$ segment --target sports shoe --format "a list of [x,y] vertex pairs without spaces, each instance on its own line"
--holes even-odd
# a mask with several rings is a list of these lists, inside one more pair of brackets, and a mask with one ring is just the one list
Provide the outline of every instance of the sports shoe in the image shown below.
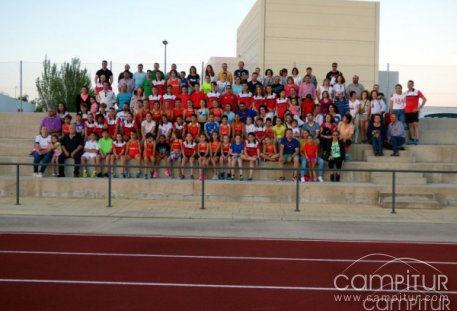
[[213,174],[212,180],[218,180],[219,179],[216,173],[214,176]]
[[97,177],[102,178],[103,178],[103,172],[102,174],[101,172],[97,174]]
[[153,174],[153,178],[158,178],[158,173],[156,170]]
[[138,171],[135,176],[137,177],[135,178],[140,178],[141,177],[141,173],[142,172]]
[[58,175],[56,173],[51,173],[53,174],[50,176],[55,177]]
[[415,144],[415,140],[411,139],[409,141],[408,139],[407,145],[414,145]]
[[240,175],[239,179],[240,177],[240,181],[243,181],[244,179],[243,175]]
[[128,172],[125,172],[122,174],[123,178],[129,178],[129,176]]
[[417,139],[414,141],[414,145],[419,145],[419,139]]
[[43,173],[39,172],[37,177],[42,178],[43,177]]
[[111,173],[110,173],[112,178],[117,178],[117,175],[113,172]]
[[231,180],[234,180],[235,178],[234,174],[233,176],[232,174],[230,177]]
[[181,175],[180,177],[181,179],[185,179],[185,175]]
[[247,178],[247,181],[252,181],[253,179],[254,178],[251,177]]
[[88,176],[87,172],[85,170],[82,175],[83,178],[87,178]]
[[283,176],[282,176],[278,178],[277,181],[285,181],[285,177]]
[[144,174],[144,179],[147,180],[149,179],[149,175],[148,174]]
[[171,173],[169,169],[166,169],[165,171],[165,175],[168,177],[172,176],[171,175]]
[[324,182],[324,180],[322,176],[318,176],[318,181],[320,182]]
[[92,171],[91,178],[96,178],[97,177],[97,173],[94,171],[93,173]]
[[202,175],[199,175],[199,178],[197,179],[202,180]]
[[35,177],[38,177],[38,173],[33,173],[34,178]]
[[305,182],[305,178],[303,175],[301,178],[301,182],[304,183]]
[[192,175],[190,175],[190,179],[193,180],[194,178],[194,176]]
[[109,177],[109,173],[104,173],[103,176],[105,177]]

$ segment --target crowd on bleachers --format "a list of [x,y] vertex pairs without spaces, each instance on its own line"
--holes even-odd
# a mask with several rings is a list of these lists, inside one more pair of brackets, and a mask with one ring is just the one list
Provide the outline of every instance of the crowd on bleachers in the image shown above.
[[[323,181],[323,167],[327,161],[329,168],[341,169],[344,162],[350,160],[347,152],[352,143],[371,143],[375,156],[384,156],[385,147],[393,150],[391,156],[398,156],[403,144],[419,144],[419,112],[426,102],[424,95],[414,87],[414,82],[409,80],[406,92],[399,83],[395,88],[395,93],[387,97],[380,92],[377,83],[369,91],[359,81],[359,76],[353,75],[351,83],[347,83],[343,73],[338,70],[338,64],[334,63],[320,86],[310,66],[301,76],[298,68],[280,70],[278,76],[269,68],[262,74],[258,67],[251,75],[241,60],[233,74],[225,63],[217,74],[209,64],[201,77],[193,65],[188,72],[178,71],[174,63],[168,73],[161,72],[156,62],[153,69],[145,71],[140,63],[136,72],[132,73],[128,64],[118,78],[118,90],[113,90],[113,74],[107,67],[107,62],[103,61],[95,76],[95,95],[85,85],[76,98],[76,113],[67,112],[66,103],[58,103],[56,109],[49,108],[35,139],[34,158],[34,176],[42,177],[47,165],[39,167],[39,163],[50,164],[54,176],[65,177],[63,164],[69,157],[75,161],[74,176],[80,177],[80,165],[83,169],[81,177],[130,177],[128,170],[122,168],[120,176],[103,164],[127,164],[131,162],[143,168],[135,172],[135,178],[158,178],[158,170],[152,166],[176,164],[183,167],[175,177],[169,169],[164,170],[167,177],[208,178],[203,171],[193,172],[192,166],[206,167],[205,172],[212,172],[212,179],[235,179],[237,168],[239,180],[244,180],[243,162],[247,162],[251,169],[261,161],[278,162],[280,169],[289,162],[300,172],[300,176],[293,175],[293,179],[299,178],[303,181]],[[331,181],[341,181],[338,171],[331,175]],[[247,180],[253,180],[253,170],[249,169]],[[277,180],[286,180],[283,171]],[[93,163],[96,167],[87,167],[86,163]],[[404,129],[409,129],[409,141]]]

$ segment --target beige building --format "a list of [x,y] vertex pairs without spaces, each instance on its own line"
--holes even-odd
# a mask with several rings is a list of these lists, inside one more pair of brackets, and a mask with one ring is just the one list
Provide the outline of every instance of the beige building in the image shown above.
[[239,27],[237,34],[237,57],[220,59],[216,57],[210,58],[209,63],[215,66],[215,71],[219,71],[222,62],[228,62],[230,71],[237,69],[235,65],[239,59],[243,60],[250,72],[256,67],[260,67],[263,73],[269,67],[277,74],[281,68],[289,68],[289,73],[292,67],[297,66],[302,77],[307,66],[312,67],[320,82],[331,69],[331,62],[337,62],[346,79],[350,81],[354,74],[358,74],[363,84],[370,87],[378,80],[379,46],[379,14],[380,6],[379,2],[371,2],[335,0],[257,0]]

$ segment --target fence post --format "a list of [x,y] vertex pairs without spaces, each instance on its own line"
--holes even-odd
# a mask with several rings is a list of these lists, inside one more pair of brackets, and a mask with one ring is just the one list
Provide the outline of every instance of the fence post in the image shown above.
[[392,209],[391,213],[393,214],[397,213],[396,212],[395,208],[396,209],[395,195],[396,188],[395,190],[396,178],[396,174],[394,170],[392,173]]
[[202,167],[202,171],[201,180],[202,181],[201,186],[202,187],[201,194],[201,209],[204,210],[205,208],[205,169],[206,168]]
[[18,163],[16,166],[16,205],[20,205],[19,197],[20,193],[20,179],[19,175],[20,171],[20,166]]
[[23,62],[24,61],[20,60],[20,106],[19,111],[22,112],[23,112]]
[[300,198],[299,193],[299,183],[300,179],[299,176],[298,178],[299,174],[297,169],[296,176],[296,207],[295,211],[298,212],[300,211],[299,206],[300,205],[299,202]]
[[111,166],[109,167],[108,184],[108,206],[106,207],[112,207],[112,181]]

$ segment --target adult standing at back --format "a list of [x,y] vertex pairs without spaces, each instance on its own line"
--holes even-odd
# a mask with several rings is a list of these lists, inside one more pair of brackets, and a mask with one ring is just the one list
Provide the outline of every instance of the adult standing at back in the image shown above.
[[332,86],[336,84],[337,83],[336,79],[339,75],[343,76],[343,75],[338,69],[338,65],[335,61],[333,64],[332,62],[332,69],[331,71],[327,73],[326,78],[327,79],[330,81],[330,85]]
[[124,74],[126,73],[128,74],[128,78],[133,79],[133,74],[130,70],[130,66],[129,64],[125,64],[124,69],[124,71],[119,74],[118,78],[118,82],[120,82],[123,78],[124,80],[125,76]]
[[405,96],[402,91],[402,85],[398,83],[395,87],[395,92],[392,96],[390,102],[390,112],[397,115],[398,120],[404,124],[405,122],[405,112],[404,112],[406,100]]
[[95,81],[95,85],[100,82],[100,78],[103,74],[105,77],[107,82],[108,80],[111,85],[113,82],[113,74],[111,70],[107,68],[108,63],[106,62],[108,61],[104,60],[102,62],[102,68],[100,69],[96,72]]
[[85,103],[88,106],[90,106],[90,100],[89,91],[87,86],[82,86],[80,92],[80,94],[76,96],[76,111],[78,114],[81,110],[81,106],[80,108],[81,103]]
[[361,95],[361,94],[365,89],[365,87],[361,84],[359,82],[359,76],[355,75],[354,74],[352,81],[352,83],[347,86],[346,93],[346,94],[348,98],[351,96],[349,96],[352,91],[356,92],[356,98],[359,99]]
[[231,85],[233,82],[233,75],[229,70],[228,72],[228,67],[227,63],[223,63],[222,65],[222,69],[218,74],[217,79],[218,81],[222,81],[223,73],[227,74],[226,75],[227,80]]
[[137,69],[138,67],[138,71],[133,74],[134,83],[134,87],[135,93],[138,89],[138,88],[142,87],[143,82],[145,81],[147,76],[145,72],[143,70],[143,64],[138,64]]
[[165,77],[164,73],[158,69],[160,68],[159,63],[154,63],[154,68],[151,72],[151,76],[152,80],[157,80],[157,72],[160,72],[161,73],[161,77]]
[[[404,93],[406,102],[405,105],[405,119],[407,124],[409,128],[410,138],[407,144],[419,145],[419,111],[423,108],[427,101],[426,97],[422,93],[422,92],[414,88],[414,81],[410,80],[408,83],[408,90]],[[423,100],[419,107],[419,99]]]
[[245,79],[246,75],[248,78],[249,74],[249,71],[244,68],[245,65],[243,61],[240,61],[238,64],[238,68],[239,69],[235,70],[234,75],[235,77],[239,77],[241,81],[241,83],[247,82],[247,79]]

